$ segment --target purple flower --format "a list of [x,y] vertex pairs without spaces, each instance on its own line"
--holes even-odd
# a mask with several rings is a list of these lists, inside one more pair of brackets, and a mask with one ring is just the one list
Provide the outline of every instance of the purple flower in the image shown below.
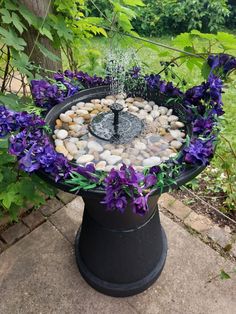
[[135,66],[130,70],[130,74],[132,78],[137,79],[138,78],[140,74],[141,68],[137,66]]
[[139,196],[133,200],[132,205],[133,212],[140,215],[144,215],[148,210],[148,205],[147,203],[149,194],[148,194],[144,196],[143,195]]
[[205,118],[201,117],[197,119],[193,122],[193,132],[196,134],[202,134],[208,135],[212,131],[214,124],[213,118],[211,117],[209,117]]
[[222,69],[224,74],[226,75],[228,72],[234,69],[236,69],[236,58],[227,54],[220,54],[216,55],[211,55],[209,56],[207,61],[212,71],[215,69]]
[[185,148],[184,151],[185,154],[184,159],[187,163],[195,164],[206,165],[209,163],[209,159],[213,157],[213,149],[214,151],[213,142],[214,138],[212,138],[208,140],[197,139],[193,139],[190,143],[189,147]]

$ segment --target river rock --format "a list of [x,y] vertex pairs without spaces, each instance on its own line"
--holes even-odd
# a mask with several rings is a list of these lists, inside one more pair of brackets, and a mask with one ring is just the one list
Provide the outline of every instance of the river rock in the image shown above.
[[168,111],[168,108],[164,107],[165,106],[161,106],[160,105],[159,110],[161,114],[162,115],[166,115]]
[[106,161],[101,161],[99,162],[95,165],[96,169],[96,170],[105,171],[106,165],[107,164]]
[[171,116],[173,111],[173,109],[170,109],[168,110],[166,115],[169,116]]
[[87,147],[87,141],[81,140],[76,143],[76,144],[79,149],[85,149],[83,148]]
[[109,165],[113,165],[122,160],[121,156],[113,155],[111,155],[106,159]]
[[79,115],[84,115],[88,114],[88,111],[84,109],[79,109],[75,112]]
[[56,135],[58,139],[62,139],[62,140],[66,138],[68,135],[68,131],[61,129],[60,131],[59,129]]
[[133,103],[134,102],[134,98],[130,97],[125,100],[125,101],[129,103]]
[[69,129],[75,132],[81,131],[79,130],[83,127],[80,125],[74,124],[76,125],[69,125]]
[[179,149],[182,145],[182,143],[176,140],[175,140],[171,142],[171,147],[176,148],[174,149]]
[[157,165],[161,163],[161,159],[159,157],[153,156],[154,157],[150,157],[148,158],[143,160],[143,166],[146,167],[151,167]]
[[179,139],[177,138],[181,137],[181,132],[178,130],[170,130],[170,133],[174,139]]
[[148,103],[146,106],[145,104],[144,110],[148,112],[151,112],[152,110],[152,105],[151,107]]
[[151,115],[154,119],[160,116],[160,112],[157,110],[153,110],[151,113]]
[[172,121],[174,122],[170,122],[172,123],[170,124],[172,129],[176,129],[183,128],[185,126],[184,123],[183,123],[179,121]]
[[81,164],[79,163],[85,164],[90,162],[94,160],[94,156],[90,154],[86,154],[82,156],[81,156],[77,159],[77,163]]
[[89,149],[93,151],[102,152],[103,150],[102,144],[101,146],[98,142],[94,141],[89,141],[87,146],[88,146]]
[[128,109],[130,110],[128,111],[135,112],[139,111],[139,110],[136,106],[132,105],[130,105]]
[[138,143],[135,143],[134,147],[136,148],[134,149],[141,150],[145,150],[147,147],[145,144],[141,142],[136,142]]
[[60,120],[67,123],[70,122],[72,122],[72,118],[70,116],[63,113],[61,113],[60,116]]
[[56,146],[55,150],[57,150],[55,151],[62,154],[66,157],[68,154],[68,152],[64,145],[58,145],[60,146]]
[[109,158],[111,154],[112,153],[108,150],[105,150],[104,152],[100,154],[100,157],[103,159],[107,160],[107,158]]
[[65,142],[65,146],[67,150],[71,155],[75,155],[78,151],[78,149],[75,143],[71,142],[67,142],[66,144]]
[[168,118],[168,120],[169,122],[178,121],[179,118],[178,117],[174,115],[170,115]]
[[60,146],[64,145],[63,140],[59,139],[55,139],[55,146]]

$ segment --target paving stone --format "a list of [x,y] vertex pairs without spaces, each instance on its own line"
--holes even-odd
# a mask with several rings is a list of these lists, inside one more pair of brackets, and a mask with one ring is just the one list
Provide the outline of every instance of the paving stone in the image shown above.
[[1,238],[9,245],[13,244],[15,242],[25,236],[30,231],[28,227],[26,226],[21,222],[20,222],[16,224],[8,228],[8,229],[1,233]]
[[190,227],[196,231],[200,233],[205,233],[211,228],[213,224],[211,220],[203,215],[199,214],[196,213],[192,211],[189,215],[184,221],[185,224]]
[[236,243],[232,244],[232,247],[230,253],[232,253],[232,254],[236,259]]
[[169,194],[167,193],[163,193],[159,199],[158,204],[162,207],[163,207],[182,220],[183,220],[192,212],[191,208],[190,208]]
[[4,250],[6,245],[0,240],[0,253],[4,251],[2,250]]
[[76,195],[62,191],[60,190],[58,194],[57,195],[58,198],[65,204],[69,203],[70,202],[75,198],[76,198]]
[[39,226],[41,224],[46,220],[44,216],[38,211],[34,211],[27,216],[23,218],[22,219],[23,222],[32,230]]
[[39,209],[44,216],[49,216],[55,212],[59,209],[63,207],[64,205],[63,203],[59,201],[55,198],[48,200],[45,205],[41,206],[40,209]]
[[74,243],[75,236],[79,228],[82,221],[83,211],[84,205],[83,201],[81,197],[76,197],[73,201],[69,203],[54,214],[53,215],[49,217],[49,219],[71,243]]
[[230,234],[223,229],[218,226],[213,226],[207,233],[208,237],[212,239],[212,240],[218,244],[223,248],[224,248],[228,245],[231,244],[232,239]]

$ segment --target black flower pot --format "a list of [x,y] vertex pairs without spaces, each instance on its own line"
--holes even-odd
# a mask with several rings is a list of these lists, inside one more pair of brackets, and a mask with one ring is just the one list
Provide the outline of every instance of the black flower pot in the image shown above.
[[97,290],[108,295],[119,297],[123,297],[133,295],[141,292],[148,288],[159,276],[164,266],[167,253],[167,242],[165,233],[161,226],[159,216],[157,205],[157,195],[150,196],[148,201],[149,211],[143,216],[133,213],[130,204],[123,214],[116,211],[107,211],[101,203],[103,196],[95,193],[92,197],[84,197],[85,206],[82,225],[76,236],[75,247],[76,260],[80,271],[85,280],[93,287]]
[[[105,294],[117,297],[123,297],[133,295],[141,292],[148,288],[159,276],[164,266],[167,253],[167,241],[165,233],[160,223],[157,201],[162,191],[155,191],[155,193],[149,196],[148,203],[149,211],[143,216],[133,213],[131,204],[129,204],[123,214],[117,211],[111,211],[107,210],[105,205],[101,203],[105,195],[105,190],[97,188],[89,191],[80,190],[79,194],[84,198],[85,206],[82,224],[77,234],[75,241],[75,248],[76,260],[80,271],[85,280],[93,287],[97,290]],[[48,125],[54,130],[56,120],[60,113],[64,112],[80,101],[88,101],[94,98],[102,98],[109,94],[109,87],[98,87],[83,91],[69,98],[62,103],[52,108],[45,119]],[[162,192],[167,192],[170,188],[177,187],[191,180],[203,170],[206,166],[194,166],[184,167],[176,179],[176,183],[171,186],[165,186]],[[46,181],[67,192],[71,191],[72,186],[62,181],[55,182],[53,177],[41,170],[37,174]],[[186,123],[187,114],[181,104],[167,102],[166,106],[173,109],[176,114],[180,117],[180,120]],[[149,93],[146,97],[158,103],[165,103],[163,96]],[[191,126],[187,125],[186,130],[191,138]]]

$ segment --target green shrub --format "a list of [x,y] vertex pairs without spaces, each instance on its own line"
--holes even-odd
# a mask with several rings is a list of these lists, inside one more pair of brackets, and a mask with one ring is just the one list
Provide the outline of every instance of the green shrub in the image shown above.
[[170,34],[177,34],[195,29],[205,32],[215,32],[225,25],[226,18],[230,13],[226,0],[183,0],[179,1],[175,0],[145,0],[144,2],[147,6],[137,9],[139,13],[138,17],[133,24],[136,31],[145,36],[154,36]]

